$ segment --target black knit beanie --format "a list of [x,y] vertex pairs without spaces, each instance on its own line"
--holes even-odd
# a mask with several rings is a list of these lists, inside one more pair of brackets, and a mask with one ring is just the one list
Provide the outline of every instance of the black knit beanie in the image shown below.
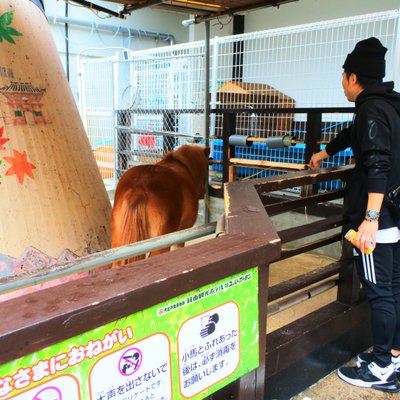
[[385,53],[387,52],[387,48],[383,46],[379,40],[373,36],[357,43],[353,51],[348,54],[343,66],[346,71],[354,73],[363,77],[380,79],[385,76]]

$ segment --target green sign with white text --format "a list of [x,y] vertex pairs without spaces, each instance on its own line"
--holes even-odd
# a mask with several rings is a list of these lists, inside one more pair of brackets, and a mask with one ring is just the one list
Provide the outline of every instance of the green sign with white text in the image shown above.
[[31,400],[142,400],[202,399],[257,367],[259,363],[258,294],[258,267],[246,271],[190,292],[49,347],[19,359],[0,366],[0,399]]

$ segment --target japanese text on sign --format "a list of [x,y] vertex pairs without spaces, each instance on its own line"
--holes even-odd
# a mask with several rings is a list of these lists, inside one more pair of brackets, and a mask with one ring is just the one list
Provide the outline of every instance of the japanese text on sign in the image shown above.
[[233,302],[229,302],[204,313],[196,316],[184,323],[178,335],[178,350],[180,366],[179,370],[180,376],[180,388],[181,392],[184,397],[191,397],[232,374],[236,369],[239,363],[240,354],[239,331],[239,310],[237,305]]

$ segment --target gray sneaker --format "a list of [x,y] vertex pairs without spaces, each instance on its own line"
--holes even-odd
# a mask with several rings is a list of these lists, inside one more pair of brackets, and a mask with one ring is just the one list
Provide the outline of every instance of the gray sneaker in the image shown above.
[[364,388],[370,388],[386,392],[395,393],[400,392],[400,384],[396,377],[393,364],[390,364],[388,367],[382,368],[373,362],[370,363],[362,362],[360,367],[342,367],[338,369],[338,376],[343,380],[353,385]]

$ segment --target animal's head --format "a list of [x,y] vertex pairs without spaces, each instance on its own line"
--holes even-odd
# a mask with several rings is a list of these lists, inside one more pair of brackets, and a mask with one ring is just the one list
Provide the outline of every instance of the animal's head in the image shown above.
[[174,152],[174,157],[179,159],[186,167],[191,173],[192,178],[195,185],[198,190],[199,199],[203,199],[205,192],[206,178],[209,166],[209,162],[210,148],[198,145],[183,145]]

